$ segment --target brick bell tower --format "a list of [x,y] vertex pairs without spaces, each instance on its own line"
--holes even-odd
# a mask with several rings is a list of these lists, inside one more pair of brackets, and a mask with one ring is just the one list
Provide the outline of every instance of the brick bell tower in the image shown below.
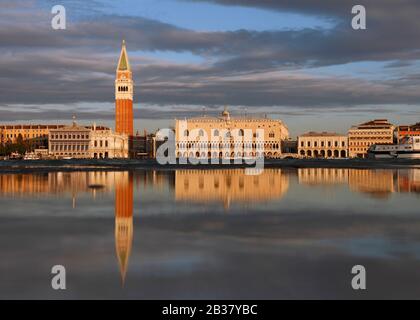
[[125,134],[132,138],[133,134],[133,85],[132,74],[126,49],[125,40],[123,40],[121,51],[116,72],[115,88],[116,110],[116,118],[115,129],[116,133]]

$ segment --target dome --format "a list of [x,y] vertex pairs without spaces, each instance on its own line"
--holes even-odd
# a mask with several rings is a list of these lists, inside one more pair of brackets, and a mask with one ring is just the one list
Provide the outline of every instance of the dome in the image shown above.
[[222,116],[225,117],[229,117],[230,114],[229,113],[227,110],[226,106],[223,112],[222,111]]

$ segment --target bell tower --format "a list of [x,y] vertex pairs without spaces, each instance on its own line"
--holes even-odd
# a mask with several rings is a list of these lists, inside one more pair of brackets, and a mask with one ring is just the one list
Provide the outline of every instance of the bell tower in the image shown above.
[[129,136],[133,136],[133,84],[131,68],[130,66],[126,49],[125,40],[123,40],[122,47],[116,72],[115,88],[116,110],[116,118],[115,129],[116,133],[125,134]]

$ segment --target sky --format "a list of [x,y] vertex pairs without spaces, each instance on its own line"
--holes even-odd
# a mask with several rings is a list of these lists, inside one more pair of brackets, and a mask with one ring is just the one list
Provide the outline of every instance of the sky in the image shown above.
[[[173,119],[201,115],[216,115],[227,105],[232,115],[254,114],[284,120],[293,137],[308,131],[334,131],[345,134],[351,125],[377,118],[387,118],[395,124],[410,124],[420,121],[420,3],[416,0],[364,0],[356,2],[352,0],[271,0],[91,0],[27,0],[17,1],[1,0],[0,5],[0,123],[33,123],[70,122],[74,114],[80,123],[114,124],[114,78],[122,40],[125,39],[135,82],[134,110],[136,130],[141,131],[173,126]],[[352,7],[356,4],[365,5],[367,12],[367,30],[352,30]],[[53,30],[51,8],[58,3],[66,8],[66,30]]]

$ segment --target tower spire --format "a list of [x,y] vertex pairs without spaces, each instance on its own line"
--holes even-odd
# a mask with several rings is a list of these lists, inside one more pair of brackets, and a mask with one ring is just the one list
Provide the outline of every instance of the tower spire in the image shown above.
[[122,46],[119,60],[118,65],[117,71],[129,71],[131,70],[130,66],[126,49],[126,44],[124,39],[122,42]]

